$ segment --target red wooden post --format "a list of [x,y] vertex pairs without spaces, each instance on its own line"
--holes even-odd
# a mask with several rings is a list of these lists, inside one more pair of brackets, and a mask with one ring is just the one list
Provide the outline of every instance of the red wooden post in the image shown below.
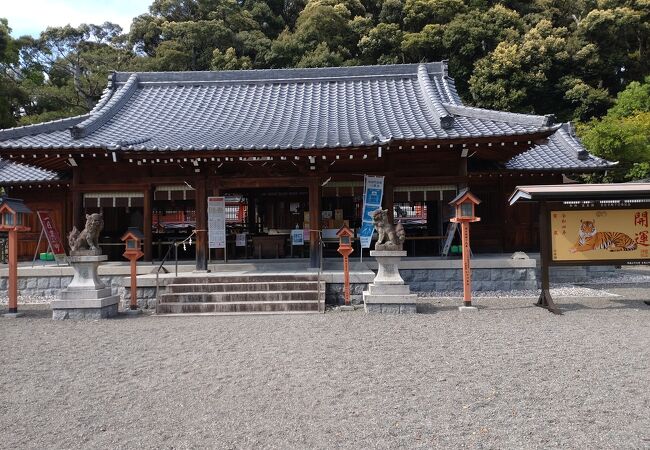
[[464,306],[472,306],[471,299],[471,270],[470,263],[469,222],[461,222],[462,257],[463,261],[463,280],[464,302]]
[[140,249],[143,240],[145,236],[140,230],[133,228],[129,228],[126,233],[122,236],[121,240],[125,242],[126,249],[122,256],[130,260],[130,267],[131,281],[130,285],[131,291],[131,296],[129,305],[129,309],[133,311],[138,311],[137,298],[137,260],[145,255]]
[[138,310],[137,301],[137,256],[134,255],[130,257],[131,284],[131,289],[130,310]]
[[480,221],[480,218],[475,215],[475,207],[481,201],[465,188],[449,203],[455,207],[455,217],[451,218],[451,222],[456,222],[461,224],[462,258],[463,280],[463,291],[464,307],[459,308],[462,310],[476,310],[472,307],[471,296],[471,276],[470,257],[471,251],[470,247],[469,226],[470,223]]
[[347,226],[343,226],[337,233],[337,235],[340,239],[340,244],[337,250],[343,257],[344,285],[344,299],[346,308],[351,306],[350,298],[349,265],[349,256],[353,251],[351,240],[354,234]]
[[344,298],[346,306],[350,306],[351,302],[350,301],[350,293],[349,270],[349,259],[347,253],[344,256]]
[[18,262],[18,253],[17,249],[18,241],[18,232],[14,229],[8,231],[9,245],[9,268],[8,291],[8,314],[17,314],[17,300],[18,292],[17,294]]

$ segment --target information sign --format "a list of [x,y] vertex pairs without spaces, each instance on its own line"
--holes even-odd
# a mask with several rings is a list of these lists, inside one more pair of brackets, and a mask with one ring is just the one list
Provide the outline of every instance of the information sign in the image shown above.
[[291,230],[291,241],[293,246],[300,246],[304,245],[304,233],[303,229],[295,229]]
[[623,259],[632,260],[650,260],[649,221],[650,209],[632,209],[570,210],[560,210],[550,211],[551,235],[551,255],[553,261],[570,261],[619,260]]
[[362,248],[369,248],[371,243],[374,227],[371,215],[370,214],[376,209],[381,208],[384,186],[384,176],[370,176],[366,175],[364,178],[364,202],[362,220],[362,224],[359,232],[359,236]]
[[[66,255],[65,248],[55,224],[48,212],[42,211],[36,211],[42,228],[41,237],[44,234],[48,242],[49,248],[53,254],[57,263],[61,262],[65,262]],[[40,244],[40,237],[39,242]]]
[[225,197],[208,197],[208,232],[209,248],[226,248],[226,237],[225,226],[226,222],[225,217]]

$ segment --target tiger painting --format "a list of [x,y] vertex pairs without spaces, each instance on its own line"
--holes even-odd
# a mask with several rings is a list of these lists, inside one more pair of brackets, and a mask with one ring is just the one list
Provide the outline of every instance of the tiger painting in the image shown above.
[[631,251],[637,249],[637,243],[625,233],[619,232],[597,232],[595,224],[595,220],[585,221],[581,221],[578,240],[570,250],[571,253],[581,252],[600,249],[606,249],[610,251]]

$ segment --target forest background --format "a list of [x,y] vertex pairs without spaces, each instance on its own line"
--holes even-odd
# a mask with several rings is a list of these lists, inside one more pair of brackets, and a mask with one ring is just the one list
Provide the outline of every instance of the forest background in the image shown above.
[[112,23],[47,28],[39,37],[11,37],[11,24],[0,18],[0,128],[25,125],[89,112],[102,94],[110,71],[173,71],[222,70],[386,64],[448,60],[450,72],[465,102],[474,106],[526,113],[554,114],[559,121],[574,121],[586,147],[596,155],[619,162],[618,168],[598,176],[598,180],[621,181],[650,178],[650,0],[542,0],[524,1],[446,0],[153,0],[147,13],[134,18],[129,32]]

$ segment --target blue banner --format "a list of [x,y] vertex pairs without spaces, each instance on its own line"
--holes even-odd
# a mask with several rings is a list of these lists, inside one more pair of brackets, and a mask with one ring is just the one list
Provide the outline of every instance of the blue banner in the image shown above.
[[371,243],[374,227],[370,213],[377,209],[381,208],[384,186],[384,176],[365,176],[364,178],[364,200],[362,220],[362,224],[359,232],[359,236],[362,248],[369,248]]

